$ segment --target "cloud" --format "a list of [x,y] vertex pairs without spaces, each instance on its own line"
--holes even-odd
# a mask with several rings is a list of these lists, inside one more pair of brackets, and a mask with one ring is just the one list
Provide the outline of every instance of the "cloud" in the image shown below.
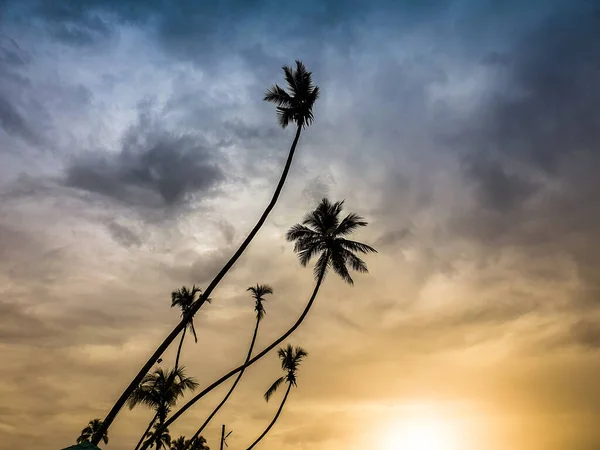
[[29,126],[26,121],[13,105],[7,99],[0,97],[0,125],[7,133],[19,136],[29,141],[36,141],[35,135]]
[[142,113],[137,124],[129,128],[122,139],[121,150],[115,153],[104,152],[83,154],[74,158],[66,171],[65,185],[104,196],[135,207],[152,208],[176,207],[187,204],[194,199],[201,199],[213,194],[224,176],[219,166],[220,157],[218,151],[210,148],[200,135],[171,132],[160,128],[159,121]]

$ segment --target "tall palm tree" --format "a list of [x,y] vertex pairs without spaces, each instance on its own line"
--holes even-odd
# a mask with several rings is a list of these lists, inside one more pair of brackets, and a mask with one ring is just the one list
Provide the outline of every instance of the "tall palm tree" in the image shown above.
[[[291,122],[296,123],[297,129],[283,170],[270,202],[253,228],[234,254],[207,287],[204,293],[192,307],[186,315],[165,339],[119,397],[105,418],[102,424],[102,432],[107,431],[114,419],[145,375],[187,325],[189,321],[198,311],[212,292],[243,253],[263,225],[278,200],[291,166],[298,141],[302,130],[312,124],[314,120],[313,110],[314,104],[319,96],[319,88],[312,83],[312,72],[308,71],[301,61],[296,61],[296,69],[286,66],[282,67],[289,88],[289,92],[276,85],[267,90],[263,100],[276,104],[279,123],[284,129]],[[92,442],[97,445],[98,440]]]
[[[196,301],[196,296],[202,292],[201,289],[193,285],[191,290],[184,286],[181,288],[172,292],[171,297],[171,307],[179,306],[181,312],[181,317],[185,318]],[[197,336],[194,325],[193,317],[190,317],[188,324],[183,330],[176,356],[175,365],[175,371],[179,366],[179,362],[182,346],[185,338],[186,332],[189,328],[193,334],[195,342],[198,342]],[[210,299],[206,300],[210,302]]]
[[319,256],[314,272],[316,283],[308,303],[298,319],[284,334],[244,364],[232,370],[210,385],[187,402],[166,421],[165,426],[169,426],[197,401],[232,376],[259,360],[293,333],[302,323],[316,299],[319,289],[327,273],[330,268],[349,284],[353,284],[348,268],[364,273],[368,272],[365,262],[356,255],[356,253],[368,254],[377,251],[373,248],[363,243],[347,239],[350,234],[358,229],[367,225],[366,221],[359,215],[352,213],[340,220],[344,201],[332,203],[327,199],[323,199],[315,210],[306,215],[301,224],[294,225],[288,232],[286,236],[287,240],[295,243],[294,249],[298,254],[300,262],[305,267],[313,257]]
[[[129,408],[132,409],[136,406],[141,404],[149,407],[155,411],[154,417],[150,422],[137,445],[136,449],[140,447],[145,437],[149,437],[146,441],[148,445],[152,444],[154,434],[149,431],[154,424],[155,427],[162,427],[170,410],[184,394],[188,390],[193,391],[199,384],[192,378],[186,377],[184,367],[179,368],[166,371],[159,367],[153,372],[146,375],[137,389],[133,392],[128,401]],[[157,436],[163,437],[161,433],[167,427],[163,427]]]
[[[256,322],[253,335],[245,362],[246,364],[251,356],[255,343],[260,323],[266,313],[263,303],[266,301],[265,296],[273,294],[273,289],[271,286],[264,284],[258,284],[248,288],[247,291],[251,292],[252,297],[255,301],[254,305],[254,309],[256,313]],[[222,400],[195,433],[190,440],[190,444],[186,447],[183,448],[186,450],[192,448],[191,444],[192,444],[220,409],[224,405],[231,395],[239,382],[244,372],[243,368],[239,373],[231,387]]]
[[[93,436],[97,434],[101,428],[102,421],[97,418],[90,421],[86,427],[82,430],[80,435],[76,441],[79,444],[90,440]],[[109,439],[107,434],[105,431],[100,437],[104,444],[108,444]]]
[[282,383],[287,383],[288,387],[280,405],[273,419],[261,435],[249,446],[247,450],[251,450],[263,439],[273,426],[278,419],[285,404],[292,386],[297,386],[297,370],[302,360],[308,355],[306,351],[299,347],[293,348],[289,343],[286,349],[280,347],[278,354],[281,360],[281,367],[287,374],[277,379],[264,395],[265,400],[268,401],[277,390]]

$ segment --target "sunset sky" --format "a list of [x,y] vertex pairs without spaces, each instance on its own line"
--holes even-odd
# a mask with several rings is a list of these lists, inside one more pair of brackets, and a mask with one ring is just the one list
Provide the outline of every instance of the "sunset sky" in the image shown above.
[[[0,450],[60,449],[72,444],[90,419],[103,417],[140,367],[178,321],[179,311],[170,308],[170,291],[185,285],[206,286],[241,242],[267,204],[282,169],[295,130],[278,128],[274,107],[261,99],[271,83],[284,84],[281,66],[302,59],[321,88],[313,125],[302,135],[287,184],[265,227],[195,318],[199,342],[186,341],[181,361],[203,387],[243,361],[254,326],[253,302],[245,288],[263,282],[274,286],[257,344],[264,347],[294,322],[313,289],[312,268],[302,268],[284,234],[324,197],[345,201],[345,211],[361,214],[370,224],[354,236],[380,251],[365,258],[370,274],[357,274],[352,288],[330,273],[308,318],[288,341],[309,351],[281,419],[258,448],[268,450],[600,450],[600,93],[600,7],[594,0],[355,0],[341,1],[231,0],[0,0]],[[221,423],[234,431],[228,441],[230,450],[243,450],[259,435],[275,412],[283,392],[266,404],[261,395],[281,373],[275,352],[248,370],[232,399],[204,433],[212,450],[218,449]],[[123,411],[110,429],[108,450],[131,450],[154,413],[141,407]],[[226,391],[228,384],[213,392],[170,428],[172,436],[191,435]],[[173,363],[174,349],[164,355],[163,367]]]

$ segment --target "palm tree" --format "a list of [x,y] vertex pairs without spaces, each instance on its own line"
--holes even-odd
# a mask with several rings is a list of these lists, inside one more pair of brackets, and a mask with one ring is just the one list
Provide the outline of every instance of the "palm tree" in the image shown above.
[[375,249],[365,244],[345,238],[354,231],[368,224],[361,216],[354,213],[349,214],[340,221],[344,201],[332,203],[327,199],[323,199],[315,210],[306,215],[301,224],[294,225],[288,232],[286,236],[287,240],[295,243],[294,249],[298,254],[301,265],[306,266],[313,257],[319,256],[314,272],[316,281],[312,294],[305,308],[295,323],[280,337],[244,364],[232,370],[197,394],[185,404],[166,421],[165,426],[169,426],[195,403],[208,393],[235,374],[253,364],[282,342],[298,328],[305,318],[313,304],[322,283],[330,267],[348,284],[353,284],[348,268],[364,273],[368,272],[365,262],[356,255],[356,253],[377,253]]
[[[159,427],[163,425],[170,410],[175,405],[177,401],[188,389],[193,391],[199,384],[192,378],[186,377],[184,367],[166,371],[161,368],[157,368],[154,372],[146,375],[139,386],[132,394],[128,401],[129,408],[131,409],[140,404],[147,406],[156,411],[154,417],[150,422],[147,428],[136,446],[136,449],[140,447],[145,437],[151,436],[146,441],[148,445],[152,444],[153,439],[150,430],[152,426]],[[162,433],[163,429],[161,429],[158,434],[162,437]]]
[[281,367],[287,374],[277,379],[264,395],[265,400],[268,401],[277,390],[282,383],[287,383],[288,387],[280,405],[273,419],[264,431],[253,443],[247,450],[251,450],[263,439],[273,426],[278,419],[285,404],[292,386],[297,386],[297,373],[298,367],[303,359],[308,355],[306,351],[299,347],[293,348],[289,343],[286,349],[280,347],[278,354],[281,360]]
[[[266,301],[265,296],[273,294],[273,289],[271,286],[264,284],[258,284],[255,287],[251,286],[246,290],[252,293],[252,297],[255,301],[254,309],[256,313],[256,324],[250,346],[245,361],[246,364],[251,356],[255,343],[260,323],[266,313],[263,303]],[[244,369],[242,369],[229,390],[225,396],[192,437],[187,447],[184,447],[184,450],[191,448],[191,445],[196,439],[220,409],[226,402],[236,387],[244,373]]]
[[197,437],[199,438],[194,439],[191,443],[191,445],[190,450],[210,450],[210,448],[207,444],[207,443],[206,439],[202,436]]
[[184,450],[187,442],[185,439],[185,436],[181,436],[175,440],[171,440],[171,449],[169,450]]
[[[296,61],[296,70],[286,66],[282,67],[289,87],[289,92],[276,85],[267,90],[263,100],[276,104],[279,123],[284,129],[291,121],[297,125],[296,134],[289,151],[287,160],[270,202],[253,228],[234,254],[207,287],[204,293],[194,304],[186,315],[165,339],[148,360],[114,404],[102,423],[102,432],[107,431],[114,419],[137,386],[155,363],[187,325],[216,287],[240,257],[263,225],[278,200],[291,166],[298,141],[302,130],[312,124],[314,118],[312,110],[320,92],[318,87],[312,83],[312,72],[306,70],[304,64],[300,61]],[[99,440],[93,440],[92,443],[97,444]]]
[[[79,445],[80,444],[91,439],[95,435],[100,431],[102,421],[97,418],[90,421],[86,427],[82,430],[80,435],[76,441]],[[104,444],[108,444],[109,439],[107,434],[105,431],[100,437]]]
[[[181,310],[181,317],[185,318],[196,301],[196,295],[202,292],[201,289],[193,285],[191,290],[184,286],[181,288],[172,292],[171,297],[171,307],[178,306]],[[188,325],[183,330],[177,352],[175,364],[175,371],[179,366],[180,355],[187,329],[189,328],[193,334],[196,344],[198,341],[192,316],[189,320]],[[210,302],[210,298],[206,300]]]
[[185,436],[180,436],[179,438],[171,442],[171,450],[185,450],[191,442],[191,450],[211,450],[206,444],[206,440],[204,437],[200,436],[192,442],[192,440],[185,440]]
[[169,449],[171,445],[171,437],[168,428],[161,427],[161,423],[156,423],[154,426],[155,429],[154,432],[147,432],[145,436],[147,438],[146,443],[151,447],[156,446],[156,450]]

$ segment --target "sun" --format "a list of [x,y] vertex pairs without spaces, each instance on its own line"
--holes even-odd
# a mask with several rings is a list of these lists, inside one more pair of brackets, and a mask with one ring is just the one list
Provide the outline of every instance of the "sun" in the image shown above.
[[449,422],[435,417],[420,417],[416,418],[399,419],[391,423],[383,433],[381,437],[383,450],[457,450],[461,449],[460,442],[459,430]]

